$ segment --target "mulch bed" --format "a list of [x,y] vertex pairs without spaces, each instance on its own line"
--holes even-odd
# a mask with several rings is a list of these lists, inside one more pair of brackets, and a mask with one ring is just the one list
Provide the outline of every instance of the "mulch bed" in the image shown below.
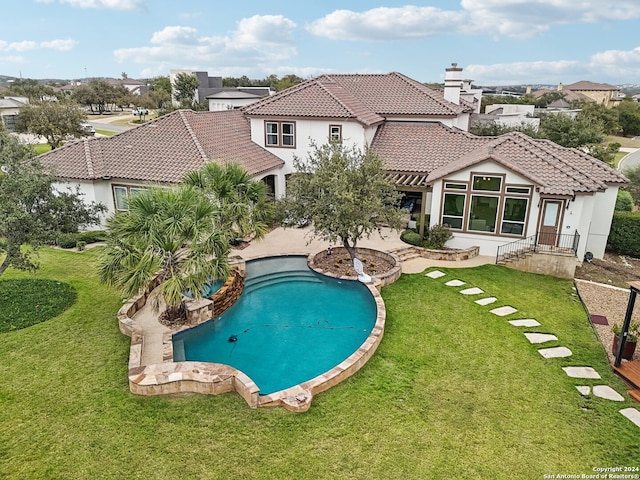
[[[346,276],[357,276],[348,253],[344,252],[328,254],[324,252],[315,257],[315,265],[323,271],[339,277]],[[393,264],[385,259],[371,254],[367,254],[359,257],[363,264],[365,273],[372,275],[379,275],[387,272],[394,268]]]

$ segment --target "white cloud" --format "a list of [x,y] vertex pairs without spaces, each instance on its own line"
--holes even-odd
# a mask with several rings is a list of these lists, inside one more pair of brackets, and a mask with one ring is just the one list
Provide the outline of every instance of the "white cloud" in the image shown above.
[[149,46],[119,49],[114,51],[115,59],[121,63],[131,62],[145,65],[145,72],[155,74],[165,73],[172,68],[192,68],[205,70],[205,65],[215,65],[214,71],[220,71],[225,67],[233,68],[236,72],[245,67],[250,68],[254,71],[262,65],[267,66],[272,70],[275,63],[291,58],[298,53],[294,45],[293,33],[296,26],[294,22],[282,16],[256,16],[239,21],[236,30],[225,36],[202,36],[195,28],[182,26],[170,26],[153,34]]
[[0,52],[9,52],[13,51],[18,52],[23,52],[37,50],[38,48],[51,49],[63,51],[71,50],[77,43],[75,40],[68,39],[64,40],[60,39],[55,40],[39,42],[27,40],[16,42],[8,42],[0,40]]
[[[67,4],[73,7],[86,9],[89,8],[107,9],[122,10],[134,10],[143,9],[146,5],[146,0],[58,0],[62,4]],[[56,0],[35,0],[41,3],[54,3]]]
[[154,33],[151,39],[151,43],[160,45],[165,44],[173,44],[190,45],[198,43],[198,34],[196,29],[189,27],[173,26],[169,26],[158,32]]
[[311,23],[307,28],[312,34],[335,40],[379,40],[413,38],[422,38],[444,33],[471,34],[484,34],[496,37],[526,38],[540,34],[554,25],[628,20],[640,17],[640,2],[635,0],[460,0],[460,9],[454,10],[408,5],[398,8],[381,7],[359,12],[348,10],[337,10]]
[[640,46],[628,51],[616,50],[610,50],[597,53],[591,56],[590,62],[590,66],[594,71],[599,72],[604,75],[614,75],[618,77],[636,78],[640,78]]
[[461,22],[465,21],[465,12],[447,11],[432,7],[421,7],[409,5],[399,8],[380,7],[359,13],[348,10],[337,10],[310,24],[307,28],[313,34],[336,40],[380,40],[425,37],[441,33],[451,32],[452,27],[455,31]]
[[45,41],[41,42],[40,44],[43,48],[47,48],[60,51],[68,51],[73,49],[78,42],[76,40],[68,39],[55,39],[57,40]]

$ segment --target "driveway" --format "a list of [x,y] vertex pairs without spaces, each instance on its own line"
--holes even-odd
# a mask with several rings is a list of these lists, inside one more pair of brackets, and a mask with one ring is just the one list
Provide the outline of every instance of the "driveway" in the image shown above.
[[618,167],[620,171],[640,165],[640,149],[632,149],[621,149],[621,151],[630,151],[621,161]]

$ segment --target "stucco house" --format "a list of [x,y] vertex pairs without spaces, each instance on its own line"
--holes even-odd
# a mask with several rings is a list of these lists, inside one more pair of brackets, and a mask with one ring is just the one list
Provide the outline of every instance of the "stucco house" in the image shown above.
[[89,200],[103,201],[111,211],[126,209],[126,197],[149,182],[176,183],[184,174],[208,161],[240,161],[255,178],[263,179],[275,197],[285,195],[287,176],[294,172],[293,158],[305,158],[312,142],[320,144],[332,139],[371,149],[383,158],[398,190],[404,192],[417,218],[428,216],[430,225],[449,224],[455,237],[447,245],[456,248],[479,246],[481,255],[499,255],[531,246],[544,246],[546,251],[568,252],[575,261],[590,251],[596,259],[603,257],[619,185],[625,184],[626,178],[602,162],[578,150],[564,148],[545,140],[535,140],[517,132],[497,137],[477,137],[467,132],[473,105],[463,99],[462,69],[454,65],[446,70],[444,91],[434,90],[400,73],[321,75],[237,110],[214,112],[178,111],[111,138],[87,138],[45,154],[42,159],[57,166],[59,178],[80,183]]
[[12,132],[16,130],[17,119],[21,108],[27,105],[29,102],[27,97],[15,97],[7,96],[9,97],[0,98],[0,119],[7,131]]

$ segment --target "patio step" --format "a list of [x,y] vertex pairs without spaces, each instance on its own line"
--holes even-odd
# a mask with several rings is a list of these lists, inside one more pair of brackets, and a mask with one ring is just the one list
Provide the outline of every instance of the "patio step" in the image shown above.
[[415,248],[411,247],[403,247],[405,248],[400,248],[393,251],[398,257],[402,261],[406,261],[415,258],[419,258],[420,256],[419,252]]
[[640,389],[632,389],[627,392],[631,398],[640,403]]

